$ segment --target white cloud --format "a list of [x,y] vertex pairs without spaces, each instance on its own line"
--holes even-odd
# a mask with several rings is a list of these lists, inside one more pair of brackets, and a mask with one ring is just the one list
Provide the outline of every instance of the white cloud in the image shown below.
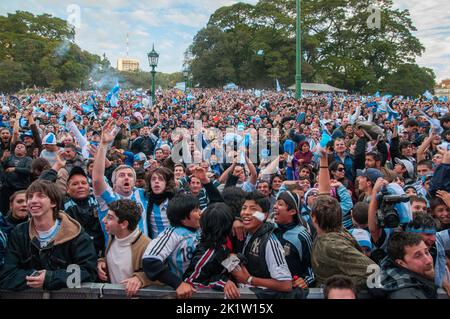
[[[76,30],[76,42],[83,49],[101,56],[104,52],[110,60],[112,65],[116,65],[117,58],[126,55],[126,33],[130,33],[130,55],[139,59],[141,63],[141,69],[149,70],[146,54],[151,50],[151,44],[155,42],[155,48],[160,54],[160,64],[157,70],[165,72],[173,72],[181,69],[184,52],[199,29],[205,26],[211,14],[221,6],[228,6],[241,1],[235,0],[195,0],[191,1],[181,0],[42,0],[13,1],[1,0],[0,11],[1,15],[18,10],[25,10],[36,14],[49,13],[64,19],[68,18],[67,7],[71,3],[79,4],[81,9],[81,28]],[[439,81],[450,76],[450,2],[446,0],[394,0],[394,7],[410,10],[412,22],[418,28],[415,34],[426,48],[425,54],[416,60],[419,65],[433,68]],[[245,3],[256,4],[259,0],[244,0]]]
[[417,63],[422,66],[433,68],[437,77],[437,81],[450,78],[450,66],[449,62],[450,50],[450,4],[448,1],[436,0],[429,0],[425,1],[417,0],[396,0],[395,6],[402,9],[408,9],[411,15],[412,20],[417,29],[414,35],[418,37],[426,49],[422,56],[417,58]]

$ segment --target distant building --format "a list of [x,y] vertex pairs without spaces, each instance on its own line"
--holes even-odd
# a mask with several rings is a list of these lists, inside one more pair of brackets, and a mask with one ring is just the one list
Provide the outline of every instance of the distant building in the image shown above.
[[450,79],[446,79],[448,80],[444,80],[439,84],[435,87],[435,96],[440,97],[447,97],[450,101]]
[[139,69],[139,62],[137,59],[127,58],[119,58],[117,62],[117,69],[120,71],[138,71]]

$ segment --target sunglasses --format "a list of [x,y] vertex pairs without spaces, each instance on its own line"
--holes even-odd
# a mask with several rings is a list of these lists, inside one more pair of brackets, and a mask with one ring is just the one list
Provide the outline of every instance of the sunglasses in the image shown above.
[[345,168],[339,167],[341,168],[337,168],[336,171],[341,172],[345,171]]

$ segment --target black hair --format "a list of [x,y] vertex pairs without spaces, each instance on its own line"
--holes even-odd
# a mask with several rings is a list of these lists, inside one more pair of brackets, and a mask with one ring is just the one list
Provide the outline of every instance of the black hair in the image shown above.
[[380,153],[372,151],[373,152],[369,152],[366,154],[366,158],[368,156],[374,157],[372,158],[376,161],[381,161],[381,157]]
[[402,232],[394,233],[394,234],[389,242],[387,252],[392,261],[399,259],[403,260],[405,253],[405,246],[417,246],[423,241],[420,235],[416,233]]
[[331,172],[336,171],[339,165],[341,165],[345,167],[343,163],[338,161],[333,161],[333,163],[332,161],[330,165],[329,163],[329,171]]
[[231,208],[233,216],[238,217],[240,216],[240,214],[244,201],[245,203],[246,192],[244,191],[240,188],[235,186],[230,186],[232,187],[227,187],[223,190],[222,195],[224,202]]
[[145,171],[142,167],[137,167],[139,168],[135,168],[136,175],[136,179],[145,179],[146,172]]
[[270,209],[270,203],[269,199],[264,196],[264,195],[257,191],[252,191],[254,192],[247,193],[245,197],[245,201],[249,201],[251,200],[255,201],[256,204],[261,207],[263,213],[268,213]]
[[433,228],[437,229],[439,225],[437,225],[437,221],[430,215],[426,213],[418,213],[411,222],[408,223],[407,228],[415,229],[428,228]]
[[430,202],[430,209],[432,214],[437,207],[437,206],[444,205],[446,206],[445,202],[440,198],[438,197],[433,197]]
[[419,123],[414,119],[411,118],[407,120],[405,124],[405,128],[411,127],[415,127],[419,126]]
[[233,212],[231,208],[224,203],[214,203],[209,205],[206,210],[202,214],[200,220],[200,226],[202,231],[201,238],[201,244],[207,247],[215,247],[226,243],[228,237],[231,233],[234,220]]
[[187,218],[189,219],[190,213],[195,209],[199,208],[200,204],[198,198],[192,195],[183,193],[178,193],[169,201],[167,211],[167,216],[170,223],[174,227],[178,226],[182,226],[181,221]]
[[328,299],[329,293],[332,289],[348,289],[352,291],[356,298],[357,294],[357,293],[355,285],[351,278],[347,276],[343,275],[335,275],[331,277],[330,277],[326,280],[325,285],[323,290],[323,294],[325,299]]
[[130,231],[134,231],[136,228],[141,217],[142,211],[141,206],[134,201],[127,199],[119,199],[108,204],[108,208],[115,213],[118,218],[119,223],[126,221],[129,223],[127,229]]

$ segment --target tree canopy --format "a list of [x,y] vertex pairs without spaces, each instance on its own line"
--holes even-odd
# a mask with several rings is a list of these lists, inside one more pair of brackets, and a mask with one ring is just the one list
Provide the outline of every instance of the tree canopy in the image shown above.
[[[413,24],[408,10],[394,9],[392,0],[302,0],[301,18],[302,22],[302,82],[323,82],[352,91],[364,92],[373,92],[381,88],[394,79],[392,75],[402,69],[402,66],[414,64],[415,58],[424,52],[424,47],[412,33],[416,30]],[[274,87],[276,78],[285,86],[291,85],[295,79],[296,0],[261,0],[255,5],[240,3],[230,6],[222,7],[212,14],[206,26],[197,33],[189,50],[192,55],[191,67],[195,81],[206,87],[217,87],[231,81],[245,87]],[[368,9],[372,4],[381,9],[381,21],[380,28],[370,29],[367,22],[371,13]],[[405,86],[416,84],[404,77]]]
[[[48,88],[54,91],[60,91],[76,89],[109,88],[113,86],[118,79],[125,82],[122,87],[134,88],[140,87],[149,88],[151,76],[149,72],[120,72],[112,68],[106,56],[101,57],[83,50],[73,42],[76,31],[66,21],[48,14],[36,15],[22,10],[6,16],[0,16],[0,92],[14,92],[24,88],[36,86],[43,88]],[[174,86],[176,82],[181,81],[181,73],[167,74],[158,73],[156,77],[156,85],[160,85],[165,88]],[[99,86],[92,85],[101,82]]]

